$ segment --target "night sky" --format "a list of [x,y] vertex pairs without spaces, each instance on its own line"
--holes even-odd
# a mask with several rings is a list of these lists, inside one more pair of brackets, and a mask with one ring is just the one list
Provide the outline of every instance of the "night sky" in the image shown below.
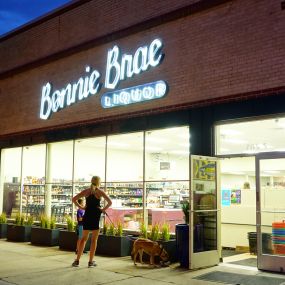
[[0,36],[2,36],[10,31],[15,29],[20,26],[25,24],[47,13],[48,13],[57,8],[64,5],[69,2],[73,2],[70,0],[0,0]]

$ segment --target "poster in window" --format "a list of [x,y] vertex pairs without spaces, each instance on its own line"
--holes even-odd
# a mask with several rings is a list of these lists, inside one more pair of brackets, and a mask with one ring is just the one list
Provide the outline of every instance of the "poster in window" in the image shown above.
[[231,190],[229,190],[223,189],[222,192],[222,206],[230,206],[231,204]]
[[216,177],[216,163],[215,161],[205,160],[194,159],[193,162],[193,178],[199,180],[201,180],[214,181]]
[[239,190],[232,190],[231,193],[231,204],[241,204],[241,190],[237,189]]

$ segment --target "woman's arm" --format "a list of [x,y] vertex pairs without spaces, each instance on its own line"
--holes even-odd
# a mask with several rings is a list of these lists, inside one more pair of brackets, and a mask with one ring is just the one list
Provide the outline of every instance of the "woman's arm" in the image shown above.
[[105,198],[104,199],[107,203],[108,204],[104,206],[106,207],[101,208],[101,210],[104,214],[108,208],[112,205],[112,202],[109,196],[103,191],[99,189],[101,197]]
[[79,208],[85,210],[85,207],[81,207],[83,206],[79,204],[78,201],[79,198],[86,197],[88,194],[88,189],[86,189],[82,191],[76,195],[72,198],[72,202]]

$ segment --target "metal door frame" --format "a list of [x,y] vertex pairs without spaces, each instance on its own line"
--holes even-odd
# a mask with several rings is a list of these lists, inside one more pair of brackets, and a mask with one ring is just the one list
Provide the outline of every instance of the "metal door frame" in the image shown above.
[[260,160],[273,159],[278,159],[285,158],[285,152],[269,152],[263,153],[256,154],[255,158],[256,172],[256,220],[257,242],[257,265],[258,269],[271,271],[284,272],[285,270],[285,266],[281,267],[280,265],[284,264],[285,256],[281,256],[270,254],[262,254],[262,244],[261,221],[261,212],[262,212],[260,200],[261,187],[260,182]]
[[[213,266],[219,264],[221,256],[221,214],[220,191],[219,193],[220,185],[220,165],[219,158],[199,155],[190,155],[190,179],[189,200],[189,210],[190,214],[189,225],[189,269],[196,269],[209,266]],[[196,158],[206,160],[211,160],[216,162],[216,210],[206,210],[209,211],[213,211],[217,213],[216,223],[217,237],[217,249],[213,250],[198,252],[194,252],[193,221],[194,213],[196,212],[194,209],[193,179],[192,160]]]

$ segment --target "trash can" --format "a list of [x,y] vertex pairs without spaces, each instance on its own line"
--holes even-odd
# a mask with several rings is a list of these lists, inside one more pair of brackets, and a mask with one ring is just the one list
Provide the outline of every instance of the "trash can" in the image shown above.
[[[269,233],[262,233],[262,254],[271,254],[272,252],[272,235]],[[248,236],[249,244],[250,254],[257,254],[257,233],[255,232],[248,232]]]
[[248,232],[249,247],[250,253],[251,254],[255,254],[256,256],[257,252],[257,233],[255,232]]
[[176,247],[178,259],[179,263],[180,261],[180,266],[184,268],[189,268],[189,225],[187,224],[177,224],[175,229],[176,233]]

